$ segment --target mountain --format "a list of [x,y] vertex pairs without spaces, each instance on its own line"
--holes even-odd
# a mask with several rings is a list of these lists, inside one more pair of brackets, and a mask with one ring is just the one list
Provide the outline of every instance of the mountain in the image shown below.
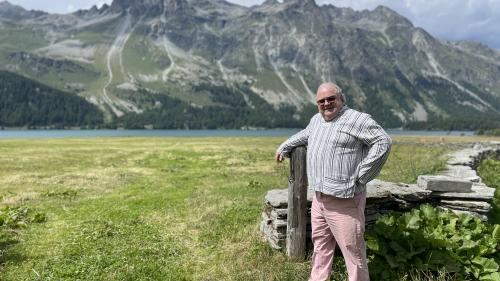
[[[500,54],[484,45],[473,42],[452,42],[437,39],[387,7],[380,6],[372,11],[359,11],[327,5],[319,6],[312,0],[268,0],[260,5],[245,7],[218,0],[114,0],[112,4],[64,15],[28,11],[0,1],[0,67],[86,98],[105,112],[107,122],[130,122],[139,127],[157,122],[176,110],[164,104],[180,103],[185,112],[198,112],[190,116],[212,120],[210,127],[263,126],[304,126],[314,111],[314,91],[322,81],[335,81],[345,90],[350,107],[371,113],[383,126],[415,128],[468,128],[500,126]],[[174,127],[206,127],[202,120],[192,120],[184,123],[178,117]],[[278,116],[271,122],[245,122],[249,116]],[[218,120],[211,112],[224,113],[229,119]],[[236,108],[234,101],[242,101]]]
[[44,15],[48,14],[47,13],[40,11],[28,11],[23,8],[20,6],[10,4],[9,2],[3,1],[4,2],[0,2],[0,18],[11,20],[21,20],[31,18],[35,18]]

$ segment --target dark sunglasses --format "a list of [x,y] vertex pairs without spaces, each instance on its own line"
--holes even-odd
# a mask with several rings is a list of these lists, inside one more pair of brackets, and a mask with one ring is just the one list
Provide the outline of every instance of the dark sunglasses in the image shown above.
[[333,96],[330,96],[316,101],[318,105],[324,105],[327,100],[329,104],[330,103],[334,102],[337,98],[334,94]]

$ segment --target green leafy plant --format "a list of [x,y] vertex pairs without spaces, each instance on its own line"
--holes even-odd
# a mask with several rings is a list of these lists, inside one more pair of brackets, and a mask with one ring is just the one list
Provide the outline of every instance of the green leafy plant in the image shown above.
[[500,160],[496,160],[492,158],[490,158],[483,161],[480,165],[477,170],[479,175],[484,183],[489,186],[496,189],[491,211],[489,215],[489,221],[492,223],[500,223],[500,164]]
[[5,251],[10,245],[17,243],[17,239],[16,238],[17,234],[16,229],[25,227],[31,223],[40,223],[46,221],[46,215],[42,213],[36,212],[29,208],[25,207],[11,207],[7,206],[0,210],[0,263],[2,262],[2,258]]
[[480,219],[465,215],[456,215],[451,212],[440,211],[427,204],[402,215],[393,214],[381,217],[370,231],[367,231],[366,238],[370,256],[370,269],[374,280],[397,280],[398,273],[410,271],[414,269],[437,272],[443,269],[455,275],[458,279],[477,280],[500,280],[499,268],[500,256],[498,250],[500,242],[500,226],[483,223]]
[[46,218],[45,214],[36,212],[26,207],[10,207],[8,206],[0,210],[0,227],[16,228],[25,227],[28,223],[33,223],[45,222]]
[[256,180],[250,180],[248,183],[247,187],[250,189],[260,189],[264,187],[263,183],[260,182]]

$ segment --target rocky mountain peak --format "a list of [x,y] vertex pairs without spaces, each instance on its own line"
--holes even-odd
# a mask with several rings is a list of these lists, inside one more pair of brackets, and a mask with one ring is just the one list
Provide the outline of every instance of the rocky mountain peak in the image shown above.
[[47,13],[40,11],[29,11],[20,6],[11,4],[10,2],[6,1],[1,1],[0,4],[0,19],[19,20],[21,19],[32,18],[47,14]]
[[14,6],[11,4],[7,1],[0,1],[0,9],[2,9],[3,7]]
[[388,21],[392,24],[405,25],[403,26],[413,27],[413,24],[406,18],[402,16],[393,10],[385,6],[381,5],[378,5],[371,13],[371,17],[375,20],[382,22],[386,22]]
[[242,15],[249,9],[246,7],[231,3],[224,0],[188,0],[190,7],[195,10],[196,15],[204,18],[208,17],[213,19],[218,18],[221,20],[225,20]]
[[283,4],[289,6],[287,7],[300,8],[316,8],[318,7],[314,0],[283,0]]
[[316,5],[315,0],[284,0],[281,2],[286,3],[302,4],[307,5],[313,4]]
[[281,13],[297,12],[301,14],[307,13],[309,11],[316,10],[320,7],[315,3],[315,0],[283,0],[280,2],[277,0],[267,0],[261,4],[251,7],[252,12],[260,13],[270,15]]
[[111,10],[114,12],[120,12],[129,11],[131,14],[140,16],[145,15],[154,16],[165,13],[176,13],[184,11],[188,9],[188,4],[186,0],[114,0],[111,5]]
[[98,9],[96,5],[93,5],[89,11],[92,12],[98,12]]
[[263,2],[262,5],[275,5],[280,3],[276,0],[267,0]]

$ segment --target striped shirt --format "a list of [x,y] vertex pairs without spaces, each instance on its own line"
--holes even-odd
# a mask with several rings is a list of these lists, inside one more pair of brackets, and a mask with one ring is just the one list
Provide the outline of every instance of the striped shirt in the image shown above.
[[303,130],[294,135],[279,146],[277,153],[287,157],[294,147],[307,145],[307,172],[309,188],[315,191],[341,198],[349,198],[366,191],[366,184],[378,175],[389,154],[392,142],[390,137],[368,114],[359,112],[344,106],[336,117],[330,121],[325,121],[319,112],[312,117],[308,126]]

